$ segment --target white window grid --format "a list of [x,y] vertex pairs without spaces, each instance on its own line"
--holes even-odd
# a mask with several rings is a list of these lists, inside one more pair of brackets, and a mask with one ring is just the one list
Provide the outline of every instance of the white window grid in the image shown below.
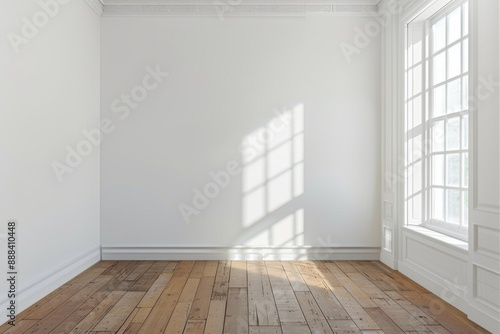
[[[407,170],[417,167],[422,174],[420,190],[416,190],[414,185],[407,181],[407,194],[406,203],[417,195],[421,197],[421,224],[427,227],[461,239],[466,240],[468,228],[468,140],[469,106],[468,97],[469,93],[468,82],[469,73],[468,54],[469,36],[468,19],[468,0],[454,2],[429,19],[422,25],[423,35],[420,60],[414,62],[413,50],[406,55],[406,112],[407,143],[405,147],[407,159]],[[448,93],[449,87],[458,81],[460,89],[460,109],[448,111]],[[460,12],[460,32],[457,40],[449,41],[450,17],[458,8]],[[450,50],[459,47],[460,61],[459,73],[449,77],[449,58]],[[434,51],[433,27],[444,19],[444,44]],[[450,182],[447,166],[449,160],[458,157],[458,183],[454,184]],[[436,58],[445,56],[444,77],[440,82],[434,82],[435,75],[434,63]],[[413,109],[408,114],[408,108],[413,108],[413,101],[420,100],[421,126],[413,126],[414,120],[409,120],[409,116],[418,111]],[[453,129],[447,127],[454,122],[458,122],[458,146],[451,147],[447,132]],[[459,195],[459,212],[457,217],[451,217],[448,198],[452,194]],[[422,143],[417,155],[408,159],[408,153],[415,154],[415,143],[407,138],[413,138],[419,135],[423,135]],[[441,112],[435,109],[435,92],[439,89],[443,90],[443,103]],[[443,158],[440,182],[436,182],[436,175],[433,171],[434,165],[438,158]],[[421,71],[420,87],[415,90],[413,74],[414,70]],[[435,129],[442,124],[442,138],[437,138]],[[412,221],[411,212],[406,212],[407,224]],[[435,207],[441,207],[442,215],[437,214]]]

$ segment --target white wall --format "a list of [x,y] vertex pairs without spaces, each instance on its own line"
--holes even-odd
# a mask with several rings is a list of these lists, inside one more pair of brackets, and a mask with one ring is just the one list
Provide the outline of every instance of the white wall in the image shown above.
[[[119,258],[118,252],[125,252],[127,258],[137,253],[137,247],[159,247],[153,252],[181,252],[170,247],[295,246],[354,247],[375,247],[367,252],[378,258],[379,236],[379,81],[380,45],[377,37],[348,64],[339,46],[343,42],[353,44],[356,26],[362,28],[371,18],[351,17],[262,18],[241,18],[220,20],[216,18],[121,18],[103,17],[101,30],[102,96],[102,117],[111,119],[115,130],[105,137],[101,153],[101,234],[104,257]],[[269,153],[270,164],[276,162],[286,170],[282,181],[270,180],[251,195],[242,194],[242,174],[233,176],[227,187],[186,224],[178,208],[181,203],[192,206],[193,188],[202,189],[211,179],[208,173],[222,171],[229,161],[243,162],[238,148],[244,139],[275,118],[274,110],[294,110],[299,113],[302,107],[304,116],[304,173],[297,169],[295,175],[304,179],[304,192],[300,193],[300,179],[291,190],[291,177],[286,154]],[[112,102],[142,83],[147,66],[157,66],[171,74],[122,120],[124,110],[113,113]],[[270,207],[259,215],[265,201],[258,194],[267,192]],[[263,172],[258,170],[250,173],[256,180],[263,177]],[[116,102],[115,109],[123,106],[123,102]],[[297,158],[301,147],[295,146]],[[150,253],[135,258],[152,257]],[[246,213],[257,215],[251,220]]]
[[[83,137],[81,130],[97,126],[99,111],[99,18],[83,0],[77,0],[51,8],[53,17],[41,14],[41,7],[36,0],[3,0],[0,5],[0,61],[3,70],[0,79],[0,99],[2,103],[0,115],[0,214],[3,255],[6,249],[5,240],[8,219],[16,219],[18,223],[18,311],[28,306],[99,259],[99,173],[97,148],[73,173],[64,174],[63,183],[59,181],[51,165],[53,161],[64,162],[66,145],[75,146]],[[37,34],[25,40],[16,53],[9,40],[9,33],[22,34],[23,16],[32,22],[34,14],[38,19],[49,18],[46,22],[40,21],[42,26]],[[1,267],[5,269],[6,257],[2,255]],[[6,281],[2,280],[1,291],[6,291]]]

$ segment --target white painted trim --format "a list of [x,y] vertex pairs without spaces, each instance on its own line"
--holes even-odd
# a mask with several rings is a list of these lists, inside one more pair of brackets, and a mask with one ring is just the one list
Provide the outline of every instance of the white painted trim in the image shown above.
[[289,3],[271,4],[248,4],[244,3],[239,5],[218,5],[218,1],[211,4],[180,4],[134,5],[130,4],[124,5],[104,5],[103,12],[103,16],[173,16],[218,17],[222,18],[229,17],[262,16],[281,16],[302,17],[306,15],[358,16],[367,16],[372,17],[377,14],[378,10],[376,5],[370,5],[304,4]]
[[392,253],[386,250],[382,249],[380,255],[380,261],[389,267],[394,270],[397,270],[398,268],[398,262],[396,258],[394,257],[394,253]]
[[[28,307],[47,295],[51,292],[79,274],[94,264],[100,261],[101,257],[99,246],[95,246],[63,263],[22,286],[18,286],[17,296],[17,315]],[[0,302],[0,308],[5,310],[9,302],[7,298],[3,298]]]
[[103,14],[104,8],[103,2],[102,4],[101,0],[85,0],[88,5],[100,16],[104,15]]
[[340,248],[326,247],[296,246],[298,247],[136,247],[102,246],[102,259],[105,260],[379,260],[380,256],[380,248],[374,247],[344,247]]
[[460,310],[467,314],[469,310],[469,304],[467,299],[452,292],[447,285],[443,284],[445,282],[436,275],[432,273],[425,268],[418,265],[408,260],[398,262],[398,270],[403,274],[417,283],[421,285],[436,295]]
[[484,328],[492,333],[500,333],[500,325],[499,314],[496,318],[475,307],[475,305],[471,304],[467,313],[468,318],[472,321],[480,325]]

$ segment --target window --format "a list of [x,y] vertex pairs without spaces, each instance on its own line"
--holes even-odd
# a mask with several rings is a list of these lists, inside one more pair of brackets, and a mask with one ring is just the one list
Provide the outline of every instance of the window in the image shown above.
[[467,239],[468,227],[469,105],[469,56],[468,1],[454,1],[449,5],[430,15],[426,12],[408,25],[407,37],[405,83],[405,194],[406,224],[411,225],[421,225],[464,240]]

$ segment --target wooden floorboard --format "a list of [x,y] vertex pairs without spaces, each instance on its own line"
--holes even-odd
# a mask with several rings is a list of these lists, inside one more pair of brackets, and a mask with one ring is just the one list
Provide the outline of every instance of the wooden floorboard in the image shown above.
[[85,333],[106,334],[298,334],[345,334],[352,333],[367,334],[434,333],[441,334],[489,333],[467,319],[466,315],[408,278],[376,261],[101,261],[48,295],[18,315],[15,328],[7,324],[0,325],[0,333],[41,334],[81,334]]

